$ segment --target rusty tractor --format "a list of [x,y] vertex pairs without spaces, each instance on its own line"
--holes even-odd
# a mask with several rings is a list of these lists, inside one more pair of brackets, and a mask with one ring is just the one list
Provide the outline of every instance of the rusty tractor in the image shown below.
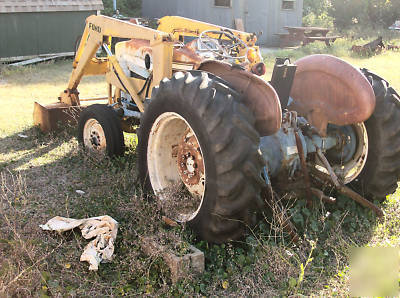
[[[258,211],[264,206],[263,191],[272,187],[282,190],[303,192],[308,199],[314,197],[329,202],[333,200],[323,193],[320,186],[329,184],[348,197],[375,211],[379,217],[383,212],[369,199],[382,199],[396,190],[400,172],[400,99],[395,90],[382,78],[366,69],[358,69],[338,58],[327,55],[311,55],[292,63],[287,59],[277,59],[270,82],[263,78],[266,69],[256,43],[256,35],[180,17],[165,17],[160,19],[157,30],[131,23],[102,16],[89,16],[73,64],[73,69],[68,86],[61,94],[57,104],[46,106],[35,103],[35,122],[45,130],[53,129],[57,121],[66,115],[64,111],[81,107],[78,88],[81,78],[86,75],[105,75],[108,86],[107,104],[93,104],[81,110],[78,126],[78,139],[86,150],[101,155],[115,156],[124,154],[124,132],[137,132],[139,142],[137,148],[139,176],[144,186],[155,195],[168,217],[178,222],[187,222],[203,239],[218,243],[240,238],[254,222]],[[95,57],[100,46],[106,51],[108,57]],[[110,48],[113,38],[124,39],[115,45],[115,53]]]

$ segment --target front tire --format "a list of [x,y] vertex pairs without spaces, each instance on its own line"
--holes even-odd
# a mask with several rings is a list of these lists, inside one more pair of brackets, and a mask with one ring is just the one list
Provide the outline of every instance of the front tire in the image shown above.
[[[138,156],[139,176],[144,185],[153,190],[164,208],[166,214],[181,222],[188,222],[202,239],[215,243],[220,243],[240,238],[246,231],[248,226],[253,224],[255,217],[255,205],[260,199],[261,188],[264,184],[260,174],[263,166],[262,158],[258,151],[259,136],[254,127],[255,119],[251,112],[240,101],[239,95],[232,89],[226,86],[222,80],[204,72],[191,72],[187,73],[176,73],[171,80],[165,79],[154,89],[150,103],[143,115],[139,132]],[[185,191],[186,195],[175,194],[167,196],[172,188]],[[188,209],[187,205],[190,200],[193,206]]]
[[89,152],[102,157],[107,155],[110,157],[123,155],[124,151],[124,138],[119,118],[112,108],[106,105],[100,104],[94,104],[84,109],[81,114],[78,123],[78,140],[85,150],[89,151]]

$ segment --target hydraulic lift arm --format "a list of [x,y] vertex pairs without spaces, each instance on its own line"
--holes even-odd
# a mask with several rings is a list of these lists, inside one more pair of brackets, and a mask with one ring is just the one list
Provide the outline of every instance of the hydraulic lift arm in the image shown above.
[[[153,72],[154,81],[158,82],[167,77],[171,77],[172,73],[172,54],[173,48],[172,35],[128,22],[119,20],[104,16],[89,16],[86,21],[86,26],[77,51],[67,89],[62,92],[59,98],[60,102],[68,105],[75,106],[80,104],[77,88],[81,80],[84,75],[96,75],[107,74],[107,81],[113,81],[120,89],[129,93],[141,111],[143,111],[143,102],[137,94],[137,88],[132,80],[125,75],[115,57],[108,48],[111,38],[123,38],[148,40],[153,51],[153,60],[156,67]],[[106,58],[96,58],[95,55],[97,51],[104,43],[109,56]]]

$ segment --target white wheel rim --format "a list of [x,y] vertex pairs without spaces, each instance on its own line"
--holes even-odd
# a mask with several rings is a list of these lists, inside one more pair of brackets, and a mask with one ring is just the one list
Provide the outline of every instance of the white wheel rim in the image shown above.
[[84,146],[92,152],[104,154],[102,153],[105,153],[106,147],[106,139],[104,131],[101,125],[96,119],[92,118],[91,118],[86,121],[86,122],[84,126],[83,133],[83,138]]
[[351,182],[359,176],[364,167],[367,160],[368,150],[368,137],[366,128],[364,123],[353,124],[354,131],[356,135],[358,144],[356,151],[352,159],[343,165],[339,165],[333,166],[335,173],[343,179],[343,183],[347,184]]
[[[352,126],[354,130],[357,139],[357,146],[356,151],[352,159],[347,162],[340,165],[332,165],[332,168],[337,176],[341,178],[344,184],[348,184],[357,178],[360,174],[364,167],[367,160],[368,154],[368,137],[366,128],[364,123],[358,123],[353,125]],[[327,174],[329,174],[328,170],[323,166],[322,162],[318,159],[315,167],[319,170]]]
[[[160,115],[155,121],[151,129],[148,142],[147,159],[149,178],[153,189],[162,205],[164,212],[173,219],[180,222],[186,222],[192,220],[199,212],[203,202],[206,184],[205,170],[205,166],[203,158],[203,152],[197,137],[192,128],[184,118],[178,114],[173,112],[167,112]],[[189,195],[182,195],[183,191]]]

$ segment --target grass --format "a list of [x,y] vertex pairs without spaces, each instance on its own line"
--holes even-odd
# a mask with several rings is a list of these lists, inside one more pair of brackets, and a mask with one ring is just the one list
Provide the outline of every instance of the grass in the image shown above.
[[[266,55],[266,60],[268,72],[266,77],[270,78],[273,68],[275,57],[289,57],[293,61],[310,54],[330,54],[342,58],[351,64],[360,68],[367,68],[378,74],[390,82],[391,85],[398,90],[400,89],[400,76],[398,75],[398,71],[400,64],[399,55],[399,51],[384,51],[383,53],[366,57],[355,54],[350,51],[352,45],[362,45],[372,40],[370,39],[358,39],[353,41],[346,39],[339,39],[328,49],[325,44],[320,42],[316,42],[300,48],[278,50]],[[400,38],[390,40],[390,44],[400,45]]]
[[[4,67],[0,70],[0,95],[2,107],[2,111],[0,118],[0,123],[8,123],[0,128],[0,136],[2,137],[26,128],[32,127],[32,117],[30,117],[33,112],[33,101],[37,101],[44,104],[56,102],[59,95],[67,86],[70,72],[72,71],[72,63],[69,59],[55,63],[51,62],[14,69]],[[82,81],[80,91],[82,89],[81,98],[90,97],[99,97],[107,94],[103,77],[86,77]],[[13,121],[9,121],[9,115],[13,115]]]
[[[284,202],[302,239],[297,245],[289,242],[267,215],[242,242],[214,245],[197,240],[187,227],[169,228],[162,223],[160,211],[155,203],[143,199],[143,190],[136,180],[135,155],[136,138],[132,135],[125,135],[128,151],[123,158],[99,162],[84,154],[77,144],[75,127],[69,127],[51,134],[44,134],[32,125],[33,100],[43,103],[54,102],[61,91],[67,86],[72,61],[67,60],[10,70],[4,67],[0,74],[0,180],[0,296],[117,296],[121,295],[204,296],[287,296],[299,294],[319,296],[349,296],[349,248],[356,246],[400,246],[400,191],[390,197],[382,206],[386,214],[384,221],[377,221],[371,212],[340,196],[336,205],[328,206],[318,204],[308,209],[303,200]],[[38,226],[56,215],[79,218],[108,214],[120,223],[114,261],[108,264],[101,264],[98,272],[88,272],[88,264],[79,262],[79,257],[86,243],[77,230],[62,235],[41,231]],[[162,240],[190,242],[206,253],[206,272],[201,276],[189,276],[177,284],[171,285],[168,269],[159,256],[146,257],[140,249],[138,236],[155,235]],[[355,65],[366,67],[380,74],[400,91],[400,78],[397,72],[400,67],[400,52],[387,52],[367,58],[352,56],[348,50],[350,42],[338,40],[331,49],[316,43],[300,49],[278,51],[267,56],[267,65],[271,72],[275,56],[289,56],[294,60],[311,53],[327,53],[335,54]],[[91,97],[106,94],[103,77],[84,79],[79,89],[82,96]],[[80,195],[75,190],[83,190],[86,194]],[[22,138],[17,134],[24,134],[28,138]]]

